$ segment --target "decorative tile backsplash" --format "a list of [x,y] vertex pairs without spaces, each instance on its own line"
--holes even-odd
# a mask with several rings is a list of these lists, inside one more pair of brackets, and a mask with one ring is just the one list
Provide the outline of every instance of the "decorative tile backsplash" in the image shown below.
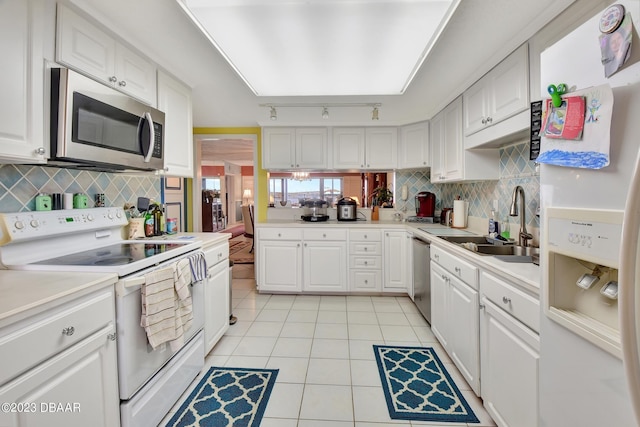
[[[534,214],[539,205],[539,174],[536,170],[535,162],[529,160],[529,141],[500,149],[499,181],[482,181],[462,183],[438,184],[432,184],[430,180],[430,171],[396,171],[396,195],[402,186],[407,184],[409,197],[407,201],[402,201],[396,196],[396,208],[400,210],[406,208],[407,215],[413,215],[415,211],[414,197],[418,192],[429,191],[436,195],[436,211],[440,211],[442,207],[453,207],[453,202],[458,196],[462,199],[469,201],[469,215],[484,218],[489,218],[494,200],[498,200],[498,210],[496,214],[496,219],[502,221],[508,216],[514,188],[519,185],[524,189],[525,197],[527,226],[539,227],[539,218]],[[511,218],[509,222],[517,222],[517,218]]]
[[100,193],[105,193],[105,206],[122,206],[126,203],[135,204],[139,195],[160,201],[161,182],[160,177],[153,175],[141,175],[99,172],[25,165],[0,164],[0,212],[7,213],[14,212],[31,211],[35,210],[35,197],[40,193],[83,193],[88,196],[92,208],[95,194]]

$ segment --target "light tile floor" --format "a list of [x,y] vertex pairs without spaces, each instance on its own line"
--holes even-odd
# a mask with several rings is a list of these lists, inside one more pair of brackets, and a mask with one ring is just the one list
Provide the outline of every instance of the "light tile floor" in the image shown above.
[[[260,427],[344,427],[427,426],[451,427],[468,425],[463,423],[448,423],[444,424],[393,420],[389,417],[372,346],[377,344],[433,347],[481,422],[467,426],[496,426],[483,407],[481,401],[470,388],[432,333],[429,326],[408,297],[353,296],[267,295],[256,293],[253,265],[237,265],[233,266],[233,289],[232,293],[233,313],[238,319],[206,358],[203,373],[211,366],[280,369]],[[166,423],[200,379],[201,373],[161,424]]]

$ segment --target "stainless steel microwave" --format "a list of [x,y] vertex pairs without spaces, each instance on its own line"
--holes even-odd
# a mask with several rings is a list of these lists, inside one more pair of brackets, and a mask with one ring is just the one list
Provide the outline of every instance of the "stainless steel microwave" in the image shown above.
[[90,79],[74,71],[63,68],[54,68],[51,73],[51,147],[49,164],[99,170],[157,170],[164,168],[164,128],[165,114],[114,89]]

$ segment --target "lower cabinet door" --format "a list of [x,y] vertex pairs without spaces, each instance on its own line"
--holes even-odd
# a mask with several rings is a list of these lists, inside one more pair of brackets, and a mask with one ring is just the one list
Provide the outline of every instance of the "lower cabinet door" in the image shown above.
[[205,354],[208,354],[215,345],[220,339],[229,327],[229,265],[228,260],[225,259],[209,269],[204,289],[204,304],[205,322],[204,326],[205,342]]
[[348,259],[346,242],[309,241],[304,243],[303,254],[304,274],[303,291],[334,292],[336,291],[341,292],[347,291],[347,263]]
[[294,292],[302,292],[302,250],[300,241],[280,241],[260,240],[259,245],[260,260],[259,271],[259,279],[258,286],[261,291]]
[[431,261],[431,328],[434,334],[444,348],[449,352],[449,341],[450,333],[449,316],[448,312],[449,308],[449,285],[446,271],[437,263]]
[[482,303],[484,307],[481,317],[481,354],[482,396],[485,408],[499,427],[535,427],[539,426],[538,409],[539,338],[538,335],[484,297]]
[[451,357],[465,379],[478,396],[480,393],[480,372],[479,339],[479,309],[478,292],[451,275],[450,280],[450,299],[449,320],[451,340]]
[[52,426],[81,427],[91,426],[102,427],[118,427],[120,423],[116,341],[110,339],[110,334],[115,334],[115,325],[110,324],[87,338],[0,387],[0,401],[16,405],[0,412],[0,425],[10,427],[26,426],[33,427],[48,427]]

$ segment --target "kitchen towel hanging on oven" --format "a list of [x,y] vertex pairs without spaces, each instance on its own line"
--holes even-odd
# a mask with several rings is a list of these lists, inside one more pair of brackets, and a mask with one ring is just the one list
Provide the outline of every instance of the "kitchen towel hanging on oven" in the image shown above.
[[173,351],[178,349],[184,344],[184,334],[191,326],[193,316],[192,309],[192,302],[190,289],[191,277],[190,265],[186,258],[168,267],[156,270],[145,274],[145,282],[141,287],[141,298],[142,308],[141,325],[145,330],[150,345],[155,349],[162,344],[168,342]]

